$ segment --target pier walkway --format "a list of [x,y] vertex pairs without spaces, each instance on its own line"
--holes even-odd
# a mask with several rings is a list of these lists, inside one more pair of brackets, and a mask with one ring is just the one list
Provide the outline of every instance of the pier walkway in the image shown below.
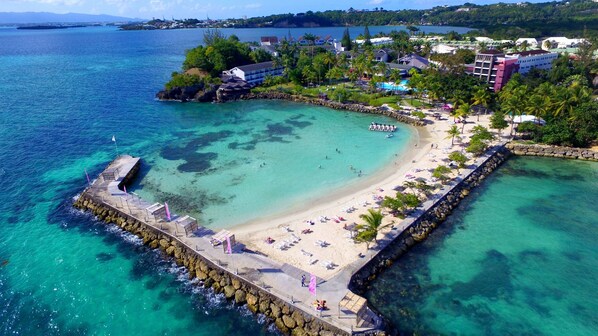
[[[103,205],[134,218],[142,223],[171,236],[206,259],[230,273],[234,274],[259,287],[291,305],[350,334],[377,329],[383,322],[368,308],[358,321],[355,314],[340,310],[340,302],[349,292],[347,288],[348,281],[324,281],[319,278],[316,290],[317,297],[310,293],[307,287],[301,287],[301,275],[306,274],[306,284],[309,283],[310,274],[287,264],[282,264],[256,252],[245,249],[241,243],[233,244],[233,253],[228,255],[222,245],[213,246],[210,239],[216,232],[200,226],[194,235],[186,236],[184,229],[175,224],[175,220],[183,215],[171,213],[171,221],[150,214],[147,209],[152,205],[133,193],[127,193],[121,190],[124,179],[135,173],[131,171],[139,164],[140,159],[123,154],[113,161],[95,181],[82,193],[86,196]],[[315,310],[313,303],[316,299],[325,300],[329,309],[321,312]]]
[[[301,276],[305,274],[309,283],[309,273],[291,265],[277,262],[260,253],[246,249],[242,243],[233,244],[233,253],[228,255],[222,245],[213,246],[210,238],[217,233],[202,226],[192,235],[186,236],[184,229],[175,224],[176,219],[185,216],[173,213],[169,222],[164,216],[153,216],[148,210],[152,205],[132,193],[122,191],[124,183],[135,175],[140,159],[125,155],[117,157],[92,184],[85,189],[84,195],[105,206],[133,218],[142,223],[175,239],[225,271],[235,275],[277,297],[288,304],[333,326],[350,334],[357,334],[382,328],[382,319],[367,307],[367,302],[349,291],[348,286],[352,276],[409,227],[423,214],[486,161],[505,144],[501,142],[483,156],[476,158],[474,163],[466,169],[462,169],[459,180],[443,187],[435,196],[425,202],[418,211],[396,225],[395,229],[384,235],[373,248],[366,253],[365,257],[347,266],[337,274],[328,280],[318,279],[317,297],[310,293],[307,287],[301,287]],[[315,310],[313,303],[316,299],[325,300],[329,309],[321,312]],[[363,305],[359,318],[349,309],[352,304],[357,311]],[[346,301],[351,296],[350,302]]]

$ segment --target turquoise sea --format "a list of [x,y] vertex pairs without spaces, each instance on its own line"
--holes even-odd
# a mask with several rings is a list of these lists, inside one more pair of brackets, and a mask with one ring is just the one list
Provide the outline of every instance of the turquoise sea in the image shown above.
[[465,200],[451,216],[427,240],[413,248],[375,281],[368,296],[372,304],[392,320],[403,335],[570,335],[589,336],[598,334],[598,292],[596,286],[598,271],[598,163],[592,163],[543,158],[513,158],[501,167]]
[[[173,71],[180,69],[185,50],[201,42],[201,31],[122,32],[102,27],[48,31],[0,30],[0,133],[0,335],[187,335],[254,335],[274,333],[264,320],[188,282],[185,272],[155,252],[142,246],[137,238],[97,222],[90,215],[72,209],[73,198],[85,187],[85,168],[93,178],[119,153],[129,153],[145,159],[138,183],[130,188],[150,199],[168,201],[173,211],[198,214],[203,223],[213,227],[230,226],[263,215],[286,210],[326,195],[338,188],[363,181],[397,158],[414,134],[405,126],[390,140],[381,133],[366,131],[370,122],[391,122],[384,118],[288,103],[258,101],[218,105],[157,102],[153,97]],[[363,172],[361,178],[349,169],[350,164]]]

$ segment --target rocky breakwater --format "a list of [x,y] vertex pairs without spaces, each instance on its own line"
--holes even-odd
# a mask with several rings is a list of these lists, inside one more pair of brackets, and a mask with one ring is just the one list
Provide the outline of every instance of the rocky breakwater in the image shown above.
[[107,223],[113,223],[123,229],[140,237],[145,245],[155,249],[159,249],[165,254],[173,258],[179,266],[183,266],[188,270],[190,279],[197,278],[204,287],[211,288],[217,293],[222,293],[227,299],[232,300],[239,305],[246,305],[249,310],[257,314],[262,314],[269,318],[283,334],[292,335],[308,335],[319,336],[348,335],[348,333],[296,307],[239,275],[234,274],[204,257],[200,253],[190,248],[174,237],[117,210],[106,204],[98,202],[84,194],[75,201],[74,206],[80,209],[91,212],[99,219]]
[[278,100],[283,100],[321,106],[338,110],[345,110],[362,113],[377,114],[396,119],[398,121],[415,126],[422,127],[426,125],[426,122],[417,118],[414,118],[408,115],[393,111],[380,107],[374,107],[360,104],[348,103],[343,103],[325,99],[312,98],[298,95],[293,95],[281,92],[265,92],[261,93],[250,93],[245,95],[241,95],[238,99],[249,100],[255,99]]
[[514,155],[529,156],[536,156],[551,157],[575,159],[593,161],[598,161],[598,152],[582,148],[562,147],[545,145],[529,144],[523,144],[511,142],[506,145],[506,148],[510,150]]
[[401,234],[382,249],[376,256],[353,275],[350,282],[349,288],[356,293],[363,294],[369,287],[370,282],[374,280],[377,275],[392,265],[395,260],[408,251],[411,247],[427,238],[430,233],[447,218],[463,199],[469,195],[472,189],[476,187],[509,157],[510,152],[503,147],[500,147],[485,161],[441,198],[424,213],[419,217]]
[[215,100],[217,91],[220,86],[213,84],[209,84],[205,85],[201,84],[202,85],[197,85],[181,87],[176,87],[160,91],[156,94],[156,98],[160,100],[167,101],[177,101],[186,102],[190,101],[197,102],[211,102]]

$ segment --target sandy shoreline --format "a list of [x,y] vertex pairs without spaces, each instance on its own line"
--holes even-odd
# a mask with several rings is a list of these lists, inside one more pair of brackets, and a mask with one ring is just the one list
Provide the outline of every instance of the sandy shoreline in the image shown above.
[[[350,232],[343,226],[362,222],[359,218],[360,214],[366,213],[368,209],[376,206],[374,197],[395,196],[394,187],[403,185],[405,181],[420,177],[431,179],[430,170],[443,163],[450,151],[463,149],[456,140],[453,147],[446,132],[453,123],[445,112],[443,119],[425,127],[415,128],[415,135],[403,154],[399,156],[390,164],[375,174],[349,187],[338,189],[332,193],[299,205],[291,209],[230,228],[236,235],[238,240],[246,244],[247,248],[259,251],[282,263],[287,263],[325,279],[332,277],[344,267],[358,260],[361,254],[366,252],[366,244],[356,244],[350,237]],[[480,122],[470,120],[465,129],[464,139],[473,126],[480,124],[487,125],[488,121],[485,115]],[[383,224],[397,224],[402,220],[386,214]],[[268,236],[274,240],[272,244],[265,243]],[[314,232],[306,234],[301,232],[307,228]],[[349,213],[345,211],[352,206],[356,210]],[[288,248],[280,248],[281,244],[286,241]],[[342,217],[342,221],[335,220],[336,215]],[[330,268],[325,266],[331,263],[335,266]],[[316,224],[311,225],[305,221],[312,221]],[[328,243],[321,246],[322,241]],[[328,218],[325,222],[322,217]]]

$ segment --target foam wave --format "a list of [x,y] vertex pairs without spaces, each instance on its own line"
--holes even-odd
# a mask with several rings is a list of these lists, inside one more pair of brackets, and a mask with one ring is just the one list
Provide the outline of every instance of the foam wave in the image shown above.
[[109,233],[115,234],[119,236],[125,241],[134,245],[138,246],[143,245],[143,240],[137,236],[128,232],[113,224],[111,224],[106,227],[106,231]]

